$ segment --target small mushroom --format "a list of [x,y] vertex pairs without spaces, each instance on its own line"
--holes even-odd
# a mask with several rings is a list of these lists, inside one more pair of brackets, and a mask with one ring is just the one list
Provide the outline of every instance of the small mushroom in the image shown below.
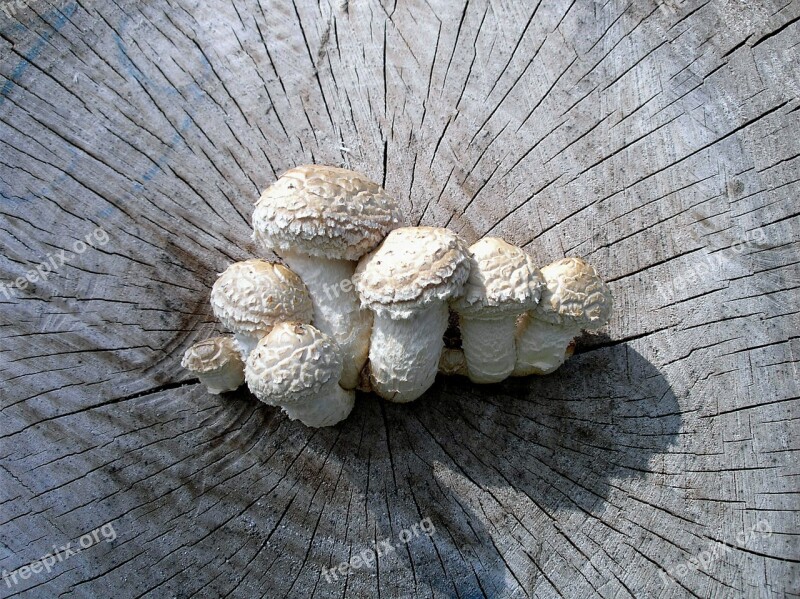
[[447,376],[468,376],[466,361],[463,350],[452,348],[445,348],[442,352],[439,363],[439,372]]
[[224,327],[233,332],[245,359],[262,337],[269,333],[277,322],[293,321],[309,323],[312,317],[312,304],[305,284],[295,273],[283,265],[257,259],[251,259],[232,264],[221,274],[212,287],[211,296],[212,310]]
[[571,353],[573,339],[584,329],[598,329],[608,322],[611,314],[613,300],[609,289],[592,266],[579,258],[563,258],[541,269],[546,284],[537,307],[523,315],[518,322],[516,338],[517,346],[517,361],[513,372],[513,376],[526,376],[532,374],[547,374],[558,368]]
[[451,307],[459,316],[462,344],[469,379],[475,383],[494,383],[504,380],[512,373],[516,360],[515,333],[517,317],[537,305],[544,282],[531,257],[521,249],[498,238],[488,237],[477,242],[469,248],[471,255],[471,267],[463,296],[451,302]]
[[377,394],[390,401],[406,402],[416,400],[433,384],[444,344],[443,337],[448,325],[448,301],[460,295],[469,274],[469,254],[464,239],[447,229],[428,227],[410,227],[393,230],[378,248],[359,261],[354,280],[362,303],[375,313],[369,353],[372,387]]
[[301,277],[308,287],[313,304],[315,326],[336,340],[343,354],[344,366],[341,385],[349,389],[358,386],[360,373],[367,359],[372,318],[370,312],[361,308],[351,280],[356,261],[379,244],[389,232],[402,224],[403,217],[396,201],[377,184],[352,171],[323,165],[307,165],[290,169],[264,191],[257,203],[253,214],[254,240],[264,249],[274,251]]
[[235,390],[244,383],[244,365],[237,346],[233,338],[229,336],[216,336],[195,344],[186,351],[181,362],[182,367],[197,375],[201,383],[205,385],[209,393],[216,394]]
[[339,348],[334,340],[311,325],[298,323],[281,323],[276,325],[269,334],[260,341],[247,360],[245,375],[248,386],[257,398],[268,405],[279,406],[293,420],[297,419],[307,426],[314,427],[331,426],[345,419],[354,407],[355,391],[343,389],[338,383],[342,370],[342,356]]

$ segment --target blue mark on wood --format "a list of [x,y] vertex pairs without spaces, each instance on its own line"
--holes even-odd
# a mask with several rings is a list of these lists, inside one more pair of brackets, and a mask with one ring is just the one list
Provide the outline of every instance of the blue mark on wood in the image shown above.
[[[2,106],[11,90],[15,87],[19,79],[39,55],[52,36],[60,30],[66,24],[68,20],[77,9],[77,3],[72,3],[63,10],[52,10],[45,14],[43,18],[47,21],[51,18],[55,17],[51,31],[39,35],[39,39],[33,47],[25,53],[12,72],[0,91],[0,106]],[[20,23],[14,27],[14,30],[18,30],[27,29]]]
[[[119,33],[114,32],[113,36],[118,52],[118,58],[121,65],[126,72],[141,85],[155,91],[156,95],[161,94],[171,97],[180,96],[180,92],[172,86],[158,84],[138,68],[128,54],[126,44]],[[187,115],[182,119],[165,150],[153,160],[154,164],[138,176],[143,182],[137,182],[131,187],[134,193],[144,192],[144,184],[154,179],[159,172],[163,172],[163,167],[175,150],[183,144],[183,133],[192,125],[192,118]],[[204,91],[197,83],[193,82],[185,88],[188,93],[190,103],[196,102],[203,97]],[[211,66],[205,56],[201,54],[202,73],[198,79],[202,82],[208,80],[212,71]],[[119,31],[123,34],[130,22],[130,18],[126,16],[120,24]],[[105,218],[113,209],[107,208],[97,213],[98,217]]]
[[[39,39],[23,56],[0,90],[0,107],[27,69],[32,65],[54,34],[61,30],[78,8],[77,2],[72,2],[62,10],[55,9],[48,12],[42,18],[48,22],[52,19],[51,30],[43,34],[38,34]],[[128,54],[126,45],[120,34],[114,31],[112,35],[118,51],[119,62],[125,71],[142,86],[169,97],[180,96],[180,92],[172,86],[158,84],[138,68]],[[154,179],[176,149],[183,144],[182,134],[192,125],[192,118],[187,115],[181,121],[165,150],[153,160],[154,164],[133,178],[142,180],[133,184],[132,192],[137,193],[144,191],[144,184]],[[0,190],[0,200],[17,203],[30,201],[43,196],[70,177],[77,165],[78,157],[75,147],[67,146],[72,156],[68,165],[52,184],[44,186],[35,192],[22,197],[14,195],[12,191]],[[195,81],[184,88],[190,103],[198,102],[205,93],[202,87]],[[202,71],[198,78],[201,83],[208,80],[212,71],[211,65],[201,52],[200,60]],[[96,216],[106,218],[118,210],[113,204],[97,212]],[[119,31],[123,33],[132,20],[126,14],[119,25]],[[28,31],[27,27],[20,22],[13,27],[13,31]],[[130,191],[124,194],[126,200],[132,199]]]
[[[50,31],[38,35],[39,39],[23,56],[12,71],[0,91],[0,107],[4,104],[6,99],[21,77],[39,55],[52,36],[62,28],[77,9],[77,3],[73,3],[62,10],[54,9],[44,15],[43,20],[48,21],[54,18]],[[0,198],[6,202],[21,203],[35,199],[36,195],[28,194],[23,197],[0,191]],[[60,175],[53,184],[42,187],[39,191],[39,195],[43,195],[59,183],[63,182],[71,171],[67,169],[64,174]],[[17,23],[11,30],[17,32],[28,30],[22,23]],[[69,148],[73,155],[70,163],[70,167],[74,166],[77,154],[74,149]]]

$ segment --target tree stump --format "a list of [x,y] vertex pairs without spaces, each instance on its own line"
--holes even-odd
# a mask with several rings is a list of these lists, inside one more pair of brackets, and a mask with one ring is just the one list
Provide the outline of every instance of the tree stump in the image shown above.
[[[697,1],[349,0],[316,2],[160,0],[4,0],[0,7],[0,198],[2,217],[2,398],[0,402],[0,597],[779,597],[800,595],[798,385],[800,94],[798,1]],[[605,335],[584,335],[573,358],[555,374],[484,386],[444,377],[418,402],[396,406],[362,394],[350,419],[332,429],[308,430],[243,391],[211,397],[178,364],[187,346],[218,331],[207,301],[214,278],[231,262],[257,256],[248,225],[255,198],[284,170],[302,163],[334,164],[364,172],[397,197],[412,224],[448,226],[471,242],[490,234],[522,246],[543,265],[566,255],[583,256],[611,283],[616,311]]]

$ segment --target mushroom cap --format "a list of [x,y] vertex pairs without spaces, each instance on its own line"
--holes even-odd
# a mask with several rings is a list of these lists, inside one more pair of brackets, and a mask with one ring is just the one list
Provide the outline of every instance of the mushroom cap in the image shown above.
[[270,405],[284,405],[313,398],[329,383],[338,384],[343,364],[339,347],[334,340],[311,325],[293,322],[276,324],[268,335],[261,339],[248,358],[245,369],[245,376],[248,387],[260,400]]
[[613,302],[610,290],[593,267],[581,259],[572,257],[559,260],[540,269],[546,284],[538,305],[532,313],[536,318],[547,322],[589,329],[601,328],[610,318]]
[[533,258],[520,248],[512,245],[499,238],[486,237],[469,247],[471,266],[469,276],[464,289],[464,295],[451,303],[453,310],[467,317],[488,317],[518,314],[534,308],[539,300],[544,283],[544,279],[535,265]]
[[241,357],[234,339],[228,336],[215,336],[197,343],[186,350],[181,362],[181,366],[190,371],[198,373],[205,373],[219,369],[233,362],[241,363]]
[[358,264],[353,279],[362,303],[381,315],[399,319],[409,317],[435,301],[447,301],[461,294],[470,270],[469,253],[466,243],[458,234],[443,228],[427,227],[406,227],[393,230],[378,248],[363,258]]
[[273,250],[277,253],[295,251],[317,257],[355,261],[378,245],[390,231],[402,225],[404,218],[396,201],[378,184],[353,171],[335,167],[319,165],[304,165],[289,170],[263,192],[256,204],[253,216],[254,240],[267,250]]
[[289,321],[311,322],[313,311],[310,297],[305,285],[298,275],[283,265],[257,259],[251,259],[232,264],[221,274],[212,287],[211,296],[211,303],[214,314],[226,328],[237,333],[244,333],[260,336],[266,335],[276,322]]

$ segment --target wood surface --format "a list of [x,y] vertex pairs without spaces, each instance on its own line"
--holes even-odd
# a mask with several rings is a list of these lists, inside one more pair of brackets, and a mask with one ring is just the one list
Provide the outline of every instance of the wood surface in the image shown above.
[[[18,581],[0,580],[0,597],[460,597],[800,597],[799,325],[800,2],[784,0],[468,0],[260,0],[0,0],[0,226],[3,244],[0,272],[0,569]],[[557,373],[480,387],[456,378],[440,380],[420,401],[396,406],[362,394],[350,419],[333,429],[310,430],[241,392],[212,397],[178,364],[185,348],[217,330],[207,299],[214,277],[232,262],[257,255],[248,224],[257,194],[284,170],[302,163],[325,163],[359,170],[381,183],[400,201],[411,223],[451,227],[472,242],[491,234],[526,248],[542,265],[566,255],[583,256],[611,283],[616,312],[603,334],[582,337],[576,355]],[[21,569],[105,524],[115,532],[44,572]],[[334,579],[324,574],[383,539],[395,549]],[[57,265],[45,280],[18,279],[47,261]],[[426,517],[436,530],[406,537]]]

